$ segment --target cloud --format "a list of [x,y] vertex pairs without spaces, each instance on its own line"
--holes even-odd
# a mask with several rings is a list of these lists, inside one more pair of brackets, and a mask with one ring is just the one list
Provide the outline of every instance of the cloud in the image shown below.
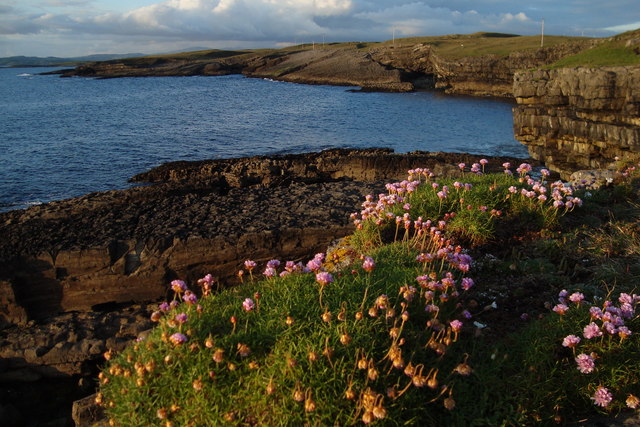
[[640,28],[640,21],[632,23],[614,26],[604,28],[604,30],[613,32],[617,33],[635,30]]

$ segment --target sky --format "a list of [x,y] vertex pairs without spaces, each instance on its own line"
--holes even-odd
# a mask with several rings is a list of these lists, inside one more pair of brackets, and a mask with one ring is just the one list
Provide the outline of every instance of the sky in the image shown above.
[[382,41],[397,37],[466,34],[481,31],[512,33],[525,35],[540,34],[544,19],[544,34],[604,37],[640,27],[640,3],[636,0],[543,0],[531,1],[507,0],[197,0],[0,0],[0,57],[23,55],[69,57],[102,53],[163,53],[195,48],[239,49],[244,48],[281,47],[301,43],[341,41]]

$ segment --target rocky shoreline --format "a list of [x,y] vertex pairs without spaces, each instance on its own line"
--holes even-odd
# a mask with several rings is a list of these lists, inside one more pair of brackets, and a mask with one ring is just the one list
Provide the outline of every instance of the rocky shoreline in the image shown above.
[[[236,272],[243,260],[249,258],[264,261],[273,258],[303,260],[326,248],[331,242],[353,231],[348,216],[356,210],[366,194],[383,192],[387,181],[406,178],[406,169],[426,166],[440,175],[456,174],[459,162],[474,163],[482,157],[465,154],[419,152],[395,155],[391,150],[373,149],[369,150],[335,150],[297,155],[170,163],[133,178],[137,182],[155,183],[126,190],[94,193],[82,197],[0,214],[0,232],[4,237],[0,247],[0,381],[7,390],[20,390],[50,381],[71,382],[67,403],[91,392],[102,354],[107,348],[120,348],[150,328],[147,305],[165,298],[169,281],[175,278],[191,280],[211,272],[226,286],[234,284]],[[0,424],[7,425],[29,413],[16,392],[7,395],[0,405]],[[520,162],[524,159],[489,158],[491,165],[498,170],[504,161]]]

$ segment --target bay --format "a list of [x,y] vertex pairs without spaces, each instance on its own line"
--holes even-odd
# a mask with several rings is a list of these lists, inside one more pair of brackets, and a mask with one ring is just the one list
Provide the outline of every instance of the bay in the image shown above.
[[435,91],[404,93],[359,92],[345,87],[301,85],[240,76],[206,77],[156,77],[111,79],[61,78],[55,75],[37,75],[50,69],[37,68],[19,69],[0,69],[0,211],[21,208],[48,201],[78,196],[96,191],[127,188],[131,176],[170,161],[309,152],[332,148],[389,147],[400,153],[421,150],[527,157],[527,149],[513,138],[512,103],[504,100],[447,96]]

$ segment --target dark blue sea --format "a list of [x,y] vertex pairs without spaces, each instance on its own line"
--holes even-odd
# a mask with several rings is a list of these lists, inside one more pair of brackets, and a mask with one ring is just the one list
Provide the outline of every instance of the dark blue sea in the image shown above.
[[527,157],[526,149],[513,138],[511,103],[499,100],[446,96],[436,92],[394,93],[355,92],[344,87],[302,85],[236,76],[214,77],[162,77],[107,79],[65,78],[37,75],[50,69],[37,68],[19,69],[0,69],[0,211],[20,208],[53,200],[73,197],[96,191],[127,188],[127,178],[165,162],[258,155],[309,152],[332,148],[388,147],[402,153],[416,150],[459,152]]

